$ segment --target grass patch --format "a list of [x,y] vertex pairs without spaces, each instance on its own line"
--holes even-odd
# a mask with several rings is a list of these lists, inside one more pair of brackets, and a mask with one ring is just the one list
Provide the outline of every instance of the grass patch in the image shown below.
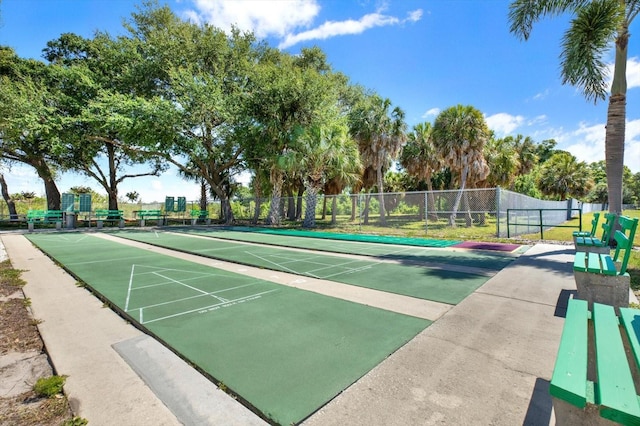
[[38,379],[34,385],[33,391],[40,397],[50,398],[62,393],[63,387],[66,380],[66,376],[60,376],[55,375],[47,377]]

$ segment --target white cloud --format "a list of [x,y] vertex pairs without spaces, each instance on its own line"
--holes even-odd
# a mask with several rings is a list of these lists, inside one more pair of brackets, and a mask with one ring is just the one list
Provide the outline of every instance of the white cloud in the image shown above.
[[320,40],[342,35],[348,35],[359,34],[371,28],[401,24],[408,21],[415,22],[421,18],[422,14],[422,10],[417,10],[409,13],[407,18],[403,20],[393,16],[383,14],[378,12],[365,15],[357,20],[352,19],[341,21],[328,21],[316,28],[295,34],[288,34],[278,46],[281,50],[292,46],[298,43],[311,40]]
[[350,19],[342,21],[328,21],[312,29],[306,29],[310,28],[321,9],[318,0],[201,0],[190,0],[194,7],[183,12],[184,17],[196,23],[202,23],[206,22],[224,30],[228,30],[233,26],[246,31],[253,31],[258,38],[273,36],[281,39],[279,48],[284,49],[304,41],[325,39],[336,36],[352,34],[359,34],[369,29],[376,27],[402,24],[408,22],[417,22],[422,18],[423,12],[421,8],[409,12],[405,19],[383,14],[384,7],[371,14],[367,14],[358,19]]
[[505,136],[511,133],[516,129],[520,127],[525,121],[524,117],[519,115],[515,116],[507,113],[499,113],[486,117],[485,117],[488,127],[495,132],[497,136]]
[[438,108],[431,108],[422,115],[422,118],[427,118],[432,116],[436,116],[440,113],[440,109]]
[[256,0],[230,1],[226,0],[193,0],[195,10],[188,10],[184,13],[186,17],[197,23],[207,22],[226,31],[233,25],[242,30],[254,32],[257,37],[275,36],[282,37],[299,27],[305,27],[311,24],[320,11],[320,6],[316,0],[296,0],[278,1]]
[[537,94],[533,96],[533,100],[536,101],[545,100],[543,99],[547,98],[550,92],[549,89],[545,89],[543,92],[537,93]]

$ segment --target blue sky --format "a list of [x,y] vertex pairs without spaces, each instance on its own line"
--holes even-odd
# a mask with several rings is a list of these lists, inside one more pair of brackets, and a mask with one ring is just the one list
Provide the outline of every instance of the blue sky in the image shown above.
[[[561,85],[558,60],[562,35],[570,17],[560,17],[540,22],[535,26],[530,40],[524,43],[509,33],[507,16],[509,0],[398,0],[391,1],[349,0],[166,0],[159,3],[169,5],[178,16],[198,22],[208,22],[225,29],[234,23],[243,29],[252,30],[271,45],[295,55],[301,48],[317,45],[325,52],[333,68],[346,74],[351,81],[372,89],[404,110],[409,126],[424,121],[433,122],[438,112],[457,104],[471,105],[483,112],[490,127],[500,136],[520,134],[531,137],[537,142],[552,138],[558,142],[558,148],[568,150],[580,160],[590,162],[604,159],[604,130],[608,101],[590,102],[575,88]],[[68,31],[90,38],[95,30],[107,31],[113,35],[123,34],[122,24],[141,2],[131,0],[0,0],[0,44],[14,48],[20,56],[38,58],[47,42]],[[640,170],[640,39],[634,38],[637,22],[629,29],[632,35],[629,47],[626,164],[634,173]],[[173,170],[158,178],[135,179],[122,184],[120,194],[137,189],[145,202],[164,199],[165,195],[186,196],[191,200],[198,198],[198,188],[179,179]],[[10,192],[31,191],[43,193],[44,187],[30,169],[13,167],[6,175]],[[101,192],[96,183],[86,182],[76,175],[63,175],[58,183],[62,193],[74,185],[86,184]],[[613,51],[606,61],[613,63]]]

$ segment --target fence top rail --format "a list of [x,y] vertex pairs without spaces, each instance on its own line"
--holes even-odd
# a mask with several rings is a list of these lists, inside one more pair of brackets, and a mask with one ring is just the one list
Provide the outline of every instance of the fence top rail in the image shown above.
[[569,210],[572,211],[580,211],[583,209],[577,208],[569,208],[571,209],[565,208],[509,208],[508,207],[507,212],[512,211],[565,211],[565,212]]

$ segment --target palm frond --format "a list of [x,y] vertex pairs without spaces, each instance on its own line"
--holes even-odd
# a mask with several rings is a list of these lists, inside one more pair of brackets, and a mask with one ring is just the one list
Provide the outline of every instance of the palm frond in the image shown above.
[[561,64],[563,84],[567,83],[581,88],[586,98],[595,102],[599,99],[605,99],[607,91],[606,83],[607,67],[603,60],[603,56],[611,47],[620,23],[625,18],[618,2],[607,0],[593,1],[581,8],[576,17],[572,20],[569,30],[565,33],[562,44]]
[[572,13],[588,4],[590,0],[516,0],[511,3],[509,7],[509,13],[510,31],[520,39],[527,40],[531,33],[534,24],[544,17],[555,16],[568,12]]

